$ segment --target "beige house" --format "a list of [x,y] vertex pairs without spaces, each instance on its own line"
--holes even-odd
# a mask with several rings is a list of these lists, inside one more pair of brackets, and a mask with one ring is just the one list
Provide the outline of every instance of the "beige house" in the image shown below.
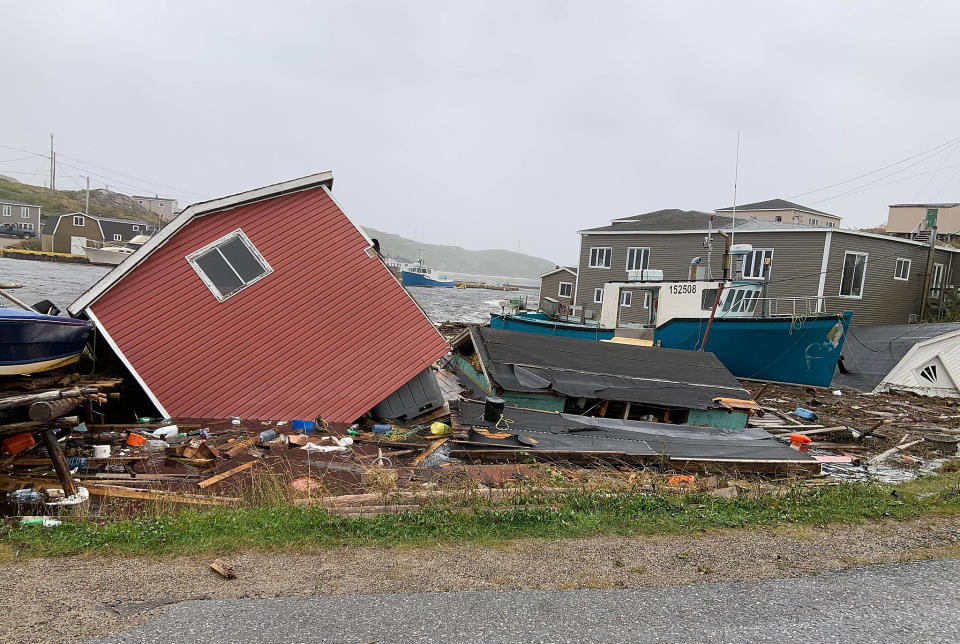
[[577,275],[577,269],[574,267],[559,267],[540,276],[541,281],[539,298],[550,297],[569,307],[573,301],[573,293]]
[[929,210],[937,210],[936,217],[939,238],[956,236],[960,235],[960,203],[934,203],[930,204],[894,204],[889,206],[887,223],[885,229],[888,234],[908,237],[925,229],[924,223]]
[[178,213],[178,204],[177,200],[168,198],[163,198],[156,196],[151,197],[147,196],[131,196],[139,205],[148,210],[159,215],[162,220],[167,221],[171,220]]
[[83,247],[91,243],[116,244],[127,242],[139,235],[152,235],[157,227],[143,221],[100,217],[77,212],[58,215],[45,217],[42,239],[42,250],[80,255],[85,254]]
[[[842,218],[835,215],[781,199],[773,199],[765,201],[736,206],[736,216],[768,221],[798,224],[809,226],[834,228],[840,225]],[[734,207],[714,210],[718,214],[732,216]]]

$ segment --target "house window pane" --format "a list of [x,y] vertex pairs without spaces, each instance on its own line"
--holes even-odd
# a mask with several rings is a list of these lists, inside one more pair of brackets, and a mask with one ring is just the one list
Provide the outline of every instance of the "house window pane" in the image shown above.
[[627,271],[634,270],[646,270],[649,266],[649,248],[642,247],[644,248],[628,248],[626,268]]
[[841,279],[840,296],[861,297],[863,292],[867,254],[855,252],[846,252],[844,258],[843,269]]
[[894,278],[900,280],[907,280],[909,277],[909,273],[911,265],[911,260],[908,259],[898,258],[896,262]]
[[240,278],[230,267],[226,260],[216,248],[198,257],[195,261],[219,292],[221,296],[225,297],[242,286],[243,282]]
[[560,282],[559,285],[559,291],[558,293],[559,297],[570,297],[572,293],[572,283]]
[[595,288],[594,295],[594,303],[603,303],[603,288]]
[[628,291],[621,291],[620,303],[622,307],[632,307],[632,292]]
[[607,247],[595,247],[590,249],[590,262],[589,264],[591,268],[610,268],[611,264],[611,248]]
[[245,282],[250,282],[265,273],[265,268],[247,247],[240,238],[236,238],[219,247],[219,248],[225,258]]

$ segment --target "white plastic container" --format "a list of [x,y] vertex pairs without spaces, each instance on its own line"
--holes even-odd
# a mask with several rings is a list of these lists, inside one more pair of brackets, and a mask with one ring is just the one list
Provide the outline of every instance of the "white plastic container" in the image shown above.
[[111,453],[111,445],[93,445],[93,459],[100,459],[109,458]]

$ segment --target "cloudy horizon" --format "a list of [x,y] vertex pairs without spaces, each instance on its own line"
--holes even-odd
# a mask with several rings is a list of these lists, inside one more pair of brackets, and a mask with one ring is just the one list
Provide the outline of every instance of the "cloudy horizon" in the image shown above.
[[336,196],[357,223],[431,243],[517,250],[563,264],[575,263],[579,229],[603,225],[615,218],[666,208],[708,210],[732,205],[737,132],[741,134],[737,203],[783,198],[842,216],[846,227],[882,225],[890,203],[960,201],[960,134],[954,125],[959,93],[949,81],[960,60],[953,30],[960,8],[957,3],[707,2],[411,2],[145,3],[93,2],[6,2],[0,9],[0,50],[8,61],[6,85],[14,90],[1,107],[0,172],[28,183],[45,184],[50,133],[56,133],[59,189],[79,189],[89,174],[92,186],[176,197],[182,205],[323,170],[333,170]]

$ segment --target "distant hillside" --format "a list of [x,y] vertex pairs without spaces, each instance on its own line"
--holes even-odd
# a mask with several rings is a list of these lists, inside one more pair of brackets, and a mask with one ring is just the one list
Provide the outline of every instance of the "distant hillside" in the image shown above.
[[[71,212],[83,212],[85,203],[85,191],[50,190],[46,188],[22,183],[14,179],[0,175],[0,198],[4,198],[41,206],[41,214],[59,214]],[[103,189],[90,190],[90,214],[111,217],[135,219],[156,223],[156,215],[145,209],[127,195]]]
[[[496,249],[475,251],[449,245],[424,244],[423,249],[424,263],[431,267],[453,272],[482,275],[533,278],[554,268],[556,263],[542,258],[507,250]],[[364,226],[369,236],[379,240],[382,254],[414,260],[419,259],[420,249],[419,242]]]

